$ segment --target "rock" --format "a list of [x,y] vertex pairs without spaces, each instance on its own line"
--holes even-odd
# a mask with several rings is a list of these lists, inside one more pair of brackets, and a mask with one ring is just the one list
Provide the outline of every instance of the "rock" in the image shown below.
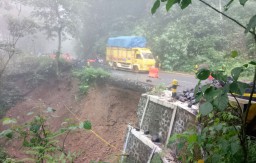
[[140,128],[136,127],[135,126],[136,131],[140,131]]
[[160,142],[160,138],[158,134],[156,134],[152,136],[152,139],[151,137],[152,142]]
[[195,99],[191,100],[192,105],[195,105],[197,103]]
[[193,98],[194,97],[194,93],[189,93],[189,97]]
[[186,101],[185,97],[180,96],[179,99],[181,102],[185,102]]

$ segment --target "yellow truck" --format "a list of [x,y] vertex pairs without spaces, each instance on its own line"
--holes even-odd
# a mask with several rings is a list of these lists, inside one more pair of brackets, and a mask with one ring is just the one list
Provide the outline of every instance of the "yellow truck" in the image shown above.
[[146,43],[146,39],[144,37],[134,36],[120,36],[122,37],[117,37],[109,38],[106,50],[106,60],[109,65],[115,69],[124,69],[131,70],[135,72],[138,72],[149,71],[150,67],[155,67],[156,62],[150,50],[151,49],[145,48]]

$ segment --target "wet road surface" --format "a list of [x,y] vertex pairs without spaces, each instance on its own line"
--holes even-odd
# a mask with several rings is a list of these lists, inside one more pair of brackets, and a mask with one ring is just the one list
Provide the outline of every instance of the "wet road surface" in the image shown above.
[[180,73],[176,73],[162,72],[164,71],[159,72],[159,78],[152,78],[148,77],[148,73],[136,73],[127,71],[117,70],[111,70],[111,73],[114,78],[115,76],[123,79],[132,80],[136,81],[153,85],[158,85],[162,84],[166,86],[170,86],[171,85],[171,81],[174,79],[178,80],[178,82],[179,86],[177,91],[180,92],[186,89],[190,89],[194,88],[198,81],[195,77],[195,75],[184,74]]

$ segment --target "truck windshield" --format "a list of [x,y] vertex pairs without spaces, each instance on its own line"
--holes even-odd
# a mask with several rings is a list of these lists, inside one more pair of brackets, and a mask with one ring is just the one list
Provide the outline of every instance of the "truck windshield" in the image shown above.
[[154,59],[152,54],[150,53],[142,53],[144,59]]

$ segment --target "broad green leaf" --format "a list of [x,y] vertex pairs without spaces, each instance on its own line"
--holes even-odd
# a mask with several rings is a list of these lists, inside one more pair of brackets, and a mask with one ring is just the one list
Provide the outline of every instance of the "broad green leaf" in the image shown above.
[[219,89],[213,88],[215,87],[211,87],[209,88],[204,92],[204,96],[207,101],[213,101],[217,96],[221,94],[221,90]]
[[244,6],[247,1],[248,0],[239,0],[241,5],[243,5]]
[[13,131],[10,129],[9,129],[2,131],[0,134],[1,139],[3,137],[11,138],[9,139],[13,138]]
[[230,56],[233,58],[236,58],[238,56],[238,52],[236,51],[232,51]]
[[227,80],[227,75],[224,74],[224,71],[213,71],[211,74],[213,78],[218,80],[226,82]]
[[246,68],[248,68],[248,64],[246,64],[242,65]]
[[196,102],[199,102],[203,96],[203,93],[202,92],[198,92],[197,94],[196,92],[195,98]]
[[16,119],[12,118],[5,117],[4,119],[3,117],[3,121],[2,124],[5,125],[17,123]]
[[256,66],[256,61],[250,61],[249,64],[254,65]]
[[191,5],[191,0],[182,0],[181,3],[181,9],[185,9],[190,3]]
[[212,86],[209,84],[205,85],[201,88],[201,89],[203,93],[209,88]]
[[83,125],[83,128],[87,130],[91,130],[92,126],[90,121],[85,121]]
[[241,73],[241,71],[242,73],[244,69],[242,68],[244,67],[237,67],[233,69],[232,68],[231,75],[235,82],[236,81],[237,81]]
[[156,0],[152,8],[151,7],[151,12],[153,15],[160,6],[160,0]]
[[204,69],[200,69],[196,74],[197,78],[201,80],[205,80],[209,77],[210,73],[210,70],[206,69],[202,68]]
[[174,4],[178,2],[178,0],[168,0],[167,4],[166,5],[166,10],[169,11],[169,10]]
[[228,83],[226,83],[222,89],[223,93],[229,93],[230,91],[230,84]]
[[208,115],[213,109],[213,107],[211,103],[210,102],[206,102],[202,104],[201,104],[199,108],[199,112],[204,116]]
[[249,85],[245,83],[240,82],[236,81],[238,82],[232,82],[234,83],[230,84],[230,92],[233,93],[240,95],[243,95],[245,92],[246,88],[249,88]]
[[229,102],[227,94],[223,94],[218,96],[214,99],[213,103],[216,108],[222,111],[228,107],[228,102]]
[[256,15],[254,15],[250,20],[248,24],[247,25],[245,32],[246,33],[247,33],[252,29],[256,27]]

